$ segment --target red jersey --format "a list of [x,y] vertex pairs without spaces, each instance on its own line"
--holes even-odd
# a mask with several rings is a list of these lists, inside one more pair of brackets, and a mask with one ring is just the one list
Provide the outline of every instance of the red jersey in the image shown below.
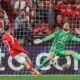
[[5,33],[2,37],[3,42],[8,51],[9,51],[10,55],[14,57],[15,56],[21,53],[22,52],[26,53],[28,52],[24,50],[21,46],[16,38],[9,34]]
[[80,16],[80,4],[74,4],[72,8],[75,12],[75,16]]
[[72,7],[73,10],[78,11],[80,10],[80,4],[74,4]]
[[74,12],[75,11],[71,10],[66,9],[63,13],[64,16],[73,17],[74,16]]
[[68,7],[63,3],[59,3],[61,4],[57,4],[56,7],[58,10],[65,9]]
[[57,4],[56,7],[60,12],[61,13],[63,13],[66,8],[67,10],[67,6],[63,3],[59,3],[61,4]]

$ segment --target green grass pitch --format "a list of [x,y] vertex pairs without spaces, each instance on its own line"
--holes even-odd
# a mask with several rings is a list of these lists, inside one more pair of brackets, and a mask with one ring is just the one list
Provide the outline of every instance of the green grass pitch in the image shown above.
[[61,76],[63,75],[57,75],[59,76],[53,75],[54,76],[50,75],[52,76],[46,75],[44,75],[39,77],[37,76],[0,76],[0,80],[80,80],[80,76],[78,75],[74,75],[68,76],[70,75],[64,76],[66,75]]

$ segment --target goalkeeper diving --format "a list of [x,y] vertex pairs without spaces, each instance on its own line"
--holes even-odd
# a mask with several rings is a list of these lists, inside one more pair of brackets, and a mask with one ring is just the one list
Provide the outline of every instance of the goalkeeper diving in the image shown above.
[[78,60],[80,60],[80,53],[79,55],[76,51],[72,50],[65,50],[66,44],[70,41],[80,42],[80,38],[76,37],[76,36],[71,34],[70,31],[69,23],[64,23],[63,28],[62,30],[57,30],[53,33],[49,35],[42,39],[38,39],[34,40],[34,44],[39,44],[43,42],[50,41],[48,40],[54,39],[54,41],[52,43],[51,47],[49,51],[48,57],[47,58],[43,60],[42,64],[39,66],[37,67],[42,68],[44,66],[51,60],[56,56],[65,56],[63,57],[71,55],[72,57]]

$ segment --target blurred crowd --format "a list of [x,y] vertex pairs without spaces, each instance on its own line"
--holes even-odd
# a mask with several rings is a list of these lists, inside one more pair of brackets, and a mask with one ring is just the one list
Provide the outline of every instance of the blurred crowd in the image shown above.
[[67,22],[70,24],[71,32],[71,33],[76,34],[80,34],[80,0],[0,0],[0,34],[4,32],[4,26],[6,25],[10,25],[12,28],[12,34],[18,38],[21,44],[25,44],[25,46],[28,42],[28,44],[32,44],[32,40],[39,37],[44,37],[42,36],[48,35],[54,32],[55,30],[62,29],[63,24]]

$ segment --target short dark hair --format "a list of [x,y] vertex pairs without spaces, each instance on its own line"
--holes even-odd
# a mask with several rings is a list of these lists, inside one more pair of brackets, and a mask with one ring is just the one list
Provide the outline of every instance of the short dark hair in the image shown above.
[[4,29],[6,32],[9,28],[9,25],[5,25]]

